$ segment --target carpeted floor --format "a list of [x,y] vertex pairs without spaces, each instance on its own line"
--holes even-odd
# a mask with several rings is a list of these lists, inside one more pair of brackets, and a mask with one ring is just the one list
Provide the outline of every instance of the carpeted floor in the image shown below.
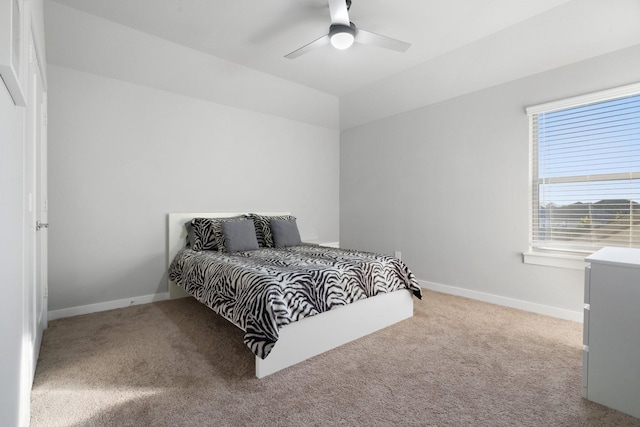
[[640,426],[640,420],[580,398],[581,376],[582,325],[454,296],[425,291],[423,301],[415,300],[415,317],[260,380],[255,378],[252,353],[242,344],[242,332],[192,299],[173,300],[52,321],[45,332],[32,393],[31,426],[307,426],[341,425],[346,426]]

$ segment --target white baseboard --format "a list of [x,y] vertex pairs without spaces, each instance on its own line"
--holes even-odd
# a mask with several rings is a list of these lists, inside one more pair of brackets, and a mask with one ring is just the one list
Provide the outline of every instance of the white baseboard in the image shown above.
[[580,311],[573,311],[511,298],[467,289],[420,280],[418,280],[421,287],[438,292],[464,297],[503,306],[509,307],[562,319],[574,321],[581,323],[583,322],[584,314]]
[[[583,312],[567,310],[554,307],[472,290],[422,280],[418,280],[420,287],[438,292],[465,297],[503,306],[514,308],[558,318],[583,323]],[[148,295],[119,300],[49,311],[48,316],[49,321],[61,318],[69,317],[114,309],[165,300],[169,299],[169,292]]]
[[130,298],[87,305],[57,310],[49,311],[48,316],[49,321],[61,318],[69,317],[97,312],[143,304],[170,299],[169,298],[169,292],[164,292],[155,294],[135,297]]

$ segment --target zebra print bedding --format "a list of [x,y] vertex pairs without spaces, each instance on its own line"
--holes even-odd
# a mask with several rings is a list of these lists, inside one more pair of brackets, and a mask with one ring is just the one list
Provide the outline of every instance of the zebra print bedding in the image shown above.
[[421,298],[421,292],[416,278],[404,263],[392,257],[366,252],[325,247],[314,245],[302,245],[285,248],[264,248],[243,252],[229,253],[213,251],[196,251],[186,248],[180,251],[170,265],[168,277],[196,299],[227,319],[244,331],[244,342],[257,357],[265,359],[277,341],[279,329],[289,323],[375,295],[408,288],[417,298]]

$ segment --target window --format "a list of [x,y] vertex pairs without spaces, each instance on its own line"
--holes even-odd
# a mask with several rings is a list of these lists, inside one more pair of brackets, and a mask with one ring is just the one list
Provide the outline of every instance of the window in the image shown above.
[[530,243],[531,250],[574,253],[590,253],[604,246],[640,247],[640,83],[580,97],[527,108],[530,121],[531,155],[531,184]]

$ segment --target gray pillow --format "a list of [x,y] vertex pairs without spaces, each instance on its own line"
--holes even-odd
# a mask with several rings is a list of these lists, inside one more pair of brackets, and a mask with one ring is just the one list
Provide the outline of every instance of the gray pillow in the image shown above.
[[222,252],[226,252],[225,241],[223,232],[222,227],[222,223],[226,222],[230,222],[248,220],[248,218],[244,215],[234,217],[226,218],[222,218],[217,221],[216,235],[216,239],[218,251]]
[[255,250],[259,249],[254,224],[252,220],[240,220],[236,221],[227,221],[221,222],[222,231],[223,233],[225,250],[230,253],[244,251]]
[[274,245],[277,248],[282,248],[292,246],[297,246],[302,244],[297,224],[295,219],[281,219],[271,218],[270,222]]

